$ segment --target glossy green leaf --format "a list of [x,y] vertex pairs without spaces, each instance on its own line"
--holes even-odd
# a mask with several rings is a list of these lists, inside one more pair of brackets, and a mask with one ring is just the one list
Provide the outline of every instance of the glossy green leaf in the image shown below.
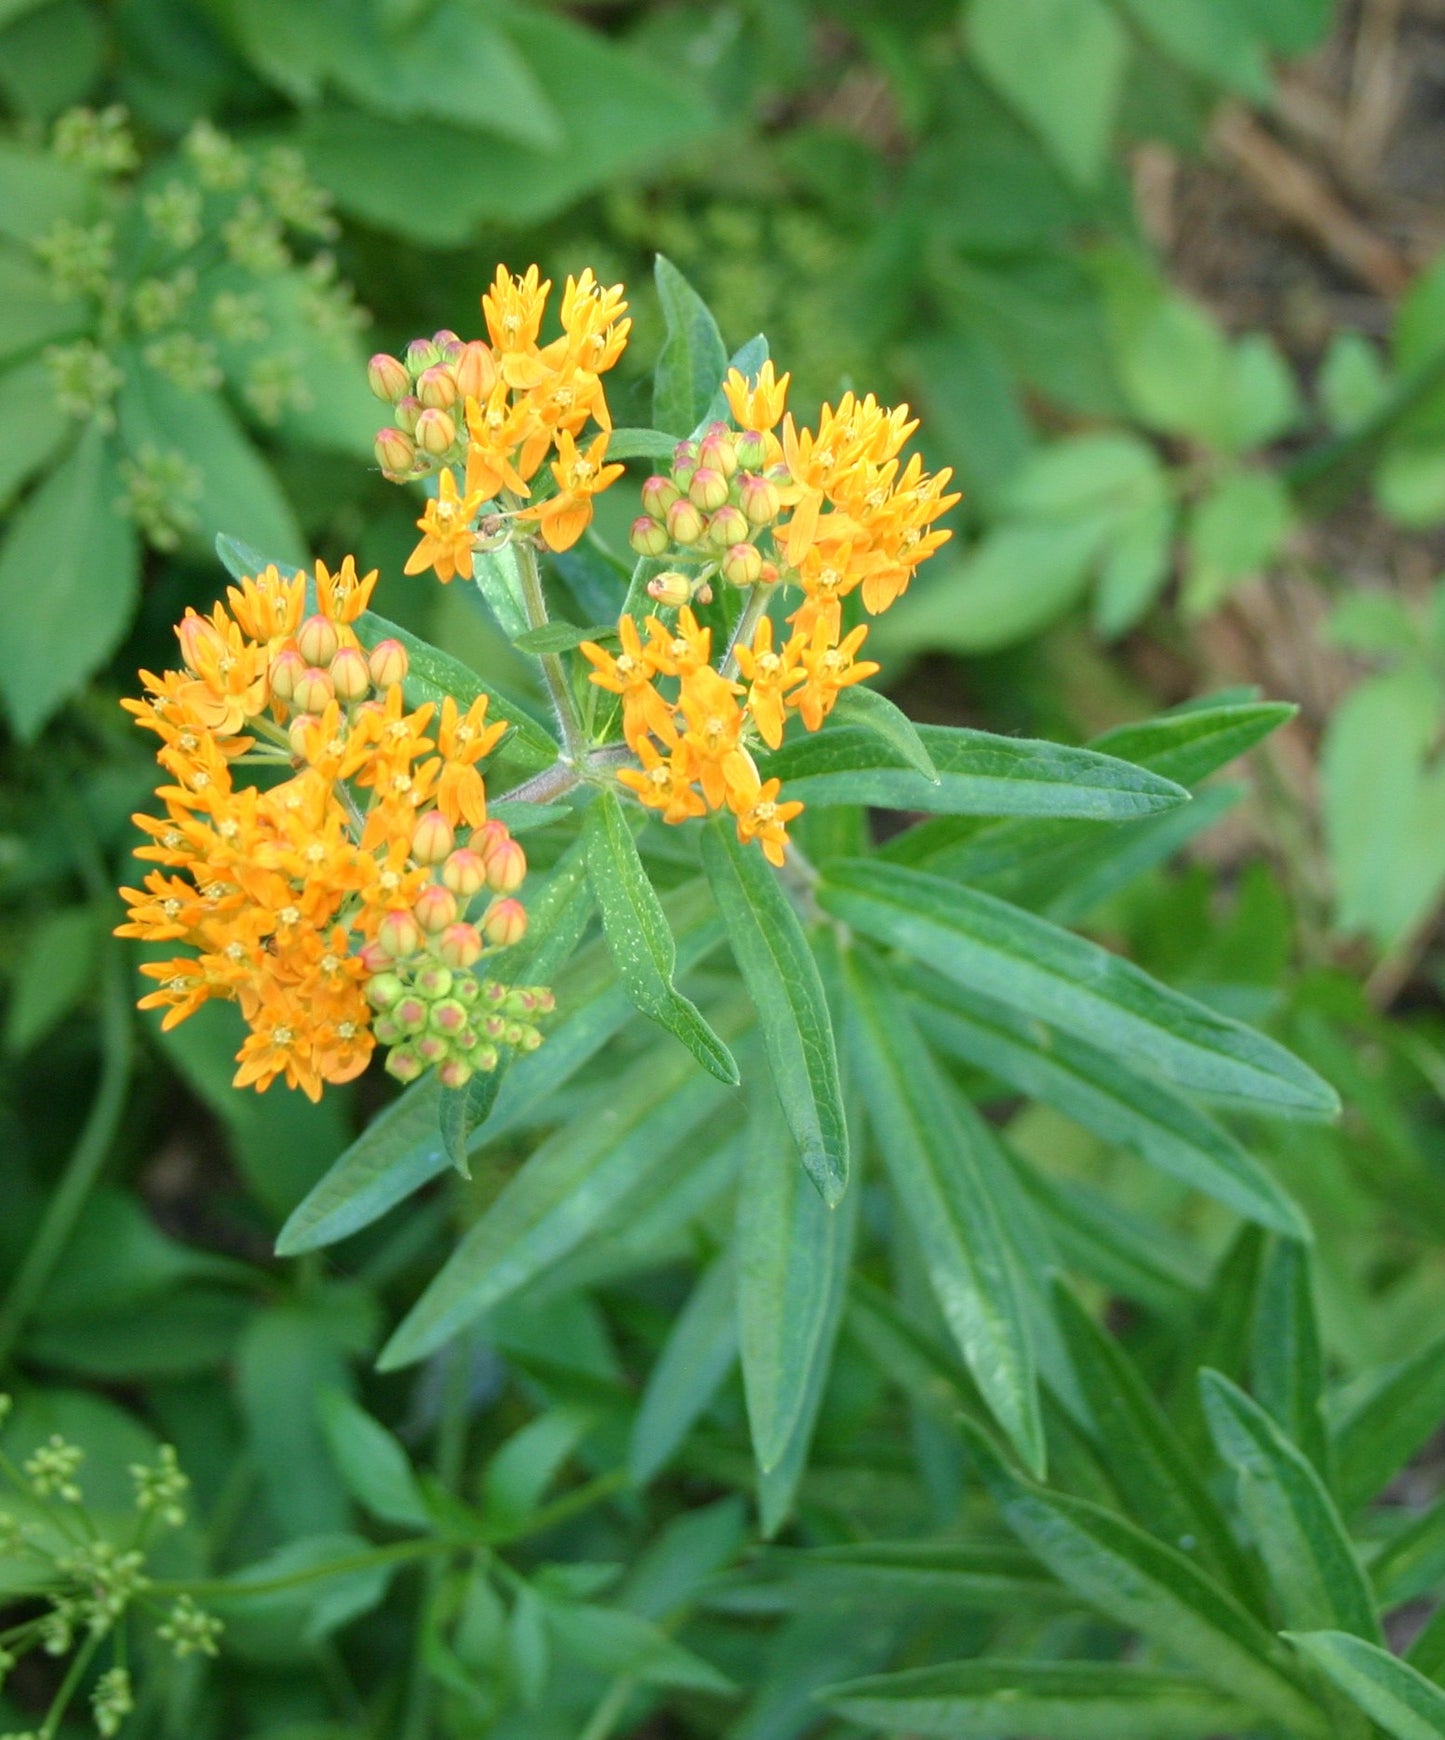
[[739,1188],[736,1232],[738,1336],[751,1436],[758,1467],[765,1474],[777,1465],[795,1429],[818,1362],[831,1351],[824,1342],[830,1299],[838,1283],[835,1271],[840,1255],[836,1211],[799,1173],[796,1154],[777,1105],[762,1094],[747,1128],[747,1151]]
[[1373,1721],[1395,1740],[1440,1740],[1445,1734],[1445,1693],[1412,1667],[1381,1647],[1355,1636],[1332,1629],[1284,1634],[1309,1659],[1315,1663]]
[[700,1278],[678,1316],[650,1372],[634,1421],[630,1438],[628,1463],[633,1481],[642,1486],[666,1466],[699,1417],[705,1412],[736,1362],[738,1353],[737,1275],[729,1253],[714,1260]]
[[1105,1616],[1141,1635],[1172,1657],[1189,1663],[1206,1682],[1282,1724],[1292,1734],[1324,1740],[1327,1730],[1319,1713],[1291,1678],[1288,1659],[1272,1635],[1191,1561],[1132,1524],[1090,1502],[1054,1493],[1009,1469],[985,1433],[964,1419],[960,1424],[973,1463],[1010,1528],[1056,1576]]
[[1308,1246],[1290,1237],[1272,1240],[1259,1279],[1250,1361],[1251,1391],[1291,1442],[1307,1457],[1328,1488],[1332,1483],[1332,1460],[1321,1408],[1324,1377],[1324,1358],[1312,1284],[1312,1258]]
[[656,366],[653,399],[653,422],[659,430],[674,432],[676,437],[689,437],[705,417],[728,365],[728,352],[710,310],[680,271],[661,253],[655,261],[655,281],[668,333]]
[[818,1696],[831,1710],[850,1721],[892,1734],[905,1733],[951,1740],[1179,1740],[1204,1740],[1250,1723],[1249,1708],[1198,1679],[1146,1667],[1097,1662],[1045,1662],[1026,1660],[969,1660],[875,1676],[826,1688]]
[[1087,1040],[1104,1050],[1187,1088],[1277,1112],[1329,1116],[1339,1109],[1336,1093],[1301,1061],[1265,1036],[1157,983],[1130,961],[988,895],[888,863],[842,860],[828,865],[816,893],[821,906],[874,940],[901,949],[959,983]]
[[640,1011],[675,1035],[716,1079],[735,1086],[740,1080],[735,1060],[692,1003],[674,987],[675,943],[667,918],[639,856],[625,810],[613,792],[604,789],[590,807],[584,827],[588,866],[609,949],[626,990]]
[[341,1390],[324,1391],[318,1402],[319,1415],[331,1457],[352,1496],[377,1520],[408,1528],[426,1528],[429,1520],[426,1505],[406,1452],[396,1437]]
[[0,609],[6,622],[7,656],[0,664],[0,690],[16,733],[27,742],[112,654],[129,626],[137,598],[139,558],[135,528],[118,510],[123,488],[114,445],[93,421],[73,449],[12,516],[0,553]]
[[1341,1628],[1377,1641],[1382,1637],[1369,1587],[1334,1505],[1315,1470],[1258,1403],[1217,1372],[1206,1370],[1199,1375],[1204,1411],[1220,1455],[1233,1470],[1240,1507],[1270,1575],[1286,1623],[1296,1628]]
[[[341,1156],[293,1213],[278,1238],[278,1253],[289,1255],[331,1244],[354,1233],[447,1168],[450,1160],[438,1123],[439,1084],[426,1077],[383,1110]],[[631,1017],[634,1006],[619,983],[606,945],[600,939],[577,956],[554,986],[559,1008],[541,1048],[516,1060],[504,1075],[492,1114],[471,1136],[473,1150],[527,1116],[598,1051]],[[679,958],[684,968],[692,967],[721,942],[723,933],[705,883],[700,879],[670,892],[662,904],[679,940]]]
[[938,779],[938,770],[918,727],[905,712],[879,691],[864,684],[855,684],[838,692],[832,715],[835,728],[852,726],[870,732],[901,757],[906,764],[931,782]]
[[754,848],[738,843],[735,827],[718,819],[703,831],[703,861],[740,971],[755,1006],[774,1083],[803,1165],[828,1204],[837,1202],[848,1177],[848,1141],[831,1017],[819,972],[798,916],[778,877]]
[[[577,1247],[625,1194],[666,1169],[680,1143],[723,1106],[723,1088],[697,1076],[688,1057],[675,1053],[645,1055],[615,1083],[602,1106],[590,1117],[562,1127],[537,1147],[436,1275],[383,1350],[380,1363],[388,1370],[420,1359]],[[735,1012],[730,1025],[742,1024]]]
[[874,1138],[918,1243],[936,1299],[982,1395],[1028,1465],[1041,1469],[1045,1454],[1036,1385],[1035,1359],[1019,1278],[979,1159],[947,1089],[899,997],[888,984],[876,962],[852,958],[847,973],[849,1051],[861,1081]]
[[973,991],[925,969],[915,969],[904,980],[919,998],[918,1020],[937,1048],[1001,1079],[1016,1090],[1057,1109],[1109,1143],[1125,1147],[1153,1166],[1225,1203],[1247,1217],[1301,1238],[1308,1235],[1307,1221],[1281,1186],[1219,1123],[1185,1099],[1071,1033],[1045,1026],[1019,1009]]
[[1193,786],[1253,747],[1297,714],[1298,708],[1286,702],[1247,701],[1212,704],[1207,700],[1134,724],[1117,727],[1094,739],[1091,748],[1135,763],[1182,785]]
[[1071,1291],[1057,1282],[1054,1289],[1055,1313],[1092,1422],[1100,1455],[1133,1520],[1196,1563],[1248,1607],[1257,1595],[1255,1580],[1231,1533],[1229,1525],[1186,1448],[1123,1348],[1089,1316]]
[[857,804],[959,815],[1068,817],[1101,820],[1124,820],[1148,815],[1188,802],[1188,794],[1175,784],[1148,771],[1089,751],[962,728],[921,726],[916,732],[938,774],[936,780],[919,771],[913,758],[869,729],[847,724],[796,740],[760,763],[766,777],[781,777],[790,793],[810,804]]

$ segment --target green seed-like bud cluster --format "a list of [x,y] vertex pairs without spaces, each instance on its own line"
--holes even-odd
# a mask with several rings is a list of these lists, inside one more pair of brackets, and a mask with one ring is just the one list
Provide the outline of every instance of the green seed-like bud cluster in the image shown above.
[[386,1070],[404,1083],[418,1079],[428,1068],[436,1068],[444,1086],[461,1088],[478,1072],[486,1073],[498,1067],[503,1047],[525,1052],[536,1050],[544,1038],[535,1021],[555,1010],[554,994],[547,987],[511,986],[429,960],[417,967],[406,965],[372,976],[365,990],[377,1014],[372,1028],[379,1043],[389,1048]]
[[[783,511],[779,485],[784,468],[767,465],[770,438],[748,431],[737,432],[721,421],[710,424],[699,439],[678,442],[670,469],[647,479],[641,492],[645,514],[633,524],[629,542],[640,556],[703,561],[706,566],[692,585],[692,597],[702,600],[708,574],[720,573],[729,583],[742,587],[777,579],[777,566],[764,558],[756,543]],[[659,603],[674,603],[672,598],[654,590]]]

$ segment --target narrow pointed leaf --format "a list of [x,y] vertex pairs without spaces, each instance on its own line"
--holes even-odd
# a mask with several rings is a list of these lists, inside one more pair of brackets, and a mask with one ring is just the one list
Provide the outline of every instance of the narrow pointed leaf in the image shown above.
[[733,1056],[694,1006],[673,984],[676,956],[675,941],[657,894],[643,866],[623,808],[613,792],[605,790],[594,801],[584,825],[588,866],[609,949],[625,988],[637,1009],[678,1037],[713,1076],[732,1086],[741,1079]]
[[707,413],[728,365],[728,352],[710,310],[682,273],[664,256],[658,254],[655,264],[656,285],[667,327],[667,337],[659,356],[654,379],[653,420],[658,429],[689,437]]
[[1284,1634],[1305,1656],[1316,1664],[1366,1715],[1395,1740],[1445,1740],[1445,1693],[1411,1666],[1377,1646],[1358,1637],[1332,1630]]
[[1224,1517],[1186,1449],[1121,1346],[1090,1317],[1066,1286],[1055,1284],[1055,1312],[1092,1419],[1101,1456],[1133,1519],[1196,1563],[1248,1605],[1257,1597],[1256,1583]]
[[919,728],[906,713],[879,691],[864,684],[856,684],[839,691],[831,716],[836,728],[852,727],[869,732],[903,759],[904,763],[933,783],[939,779],[939,773]]
[[738,842],[733,826],[715,820],[703,833],[703,861],[727,929],[733,953],[757,1011],[773,1081],[804,1167],[828,1204],[839,1200],[848,1177],[848,1141],[831,1017],[818,968],[799,919],[780,882],[757,851]]
[[729,1252],[713,1261],[694,1288],[652,1368],[631,1431],[628,1464],[633,1481],[642,1486],[665,1467],[725,1381],[738,1356],[736,1270]]
[[1148,1163],[1258,1222],[1300,1237],[1308,1235],[1307,1221],[1281,1185],[1213,1118],[1165,1086],[1144,1077],[1084,1039],[1050,1028],[1003,1002],[946,980],[925,968],[909,972],[904,980],[916,994],[919,1022],[928,1038],[942,1051],[989,1073],[1018,1091],[1055,1108],[1107,1142],[1127,1148]]
[[[683,1055],[648,1053],[619,1080],[595,1116],[563,1126],[540,1144],[454,1251],[385,1347],[378,1364],[388,1370],[426,1356],[479,1316],[519,1290],[583,1242],[623,1198],[666,1170],[680,1143],[722,1107],[722,1089],[709,1080],[699,1080]],[[729,1015],[734,1029],[743,1023],[739,1008]]]
[[966,1420],[960,1421],[969,1455],[1008,1525],[1055,1575],[1106,1617],[1146,1638],[1172,1658],[1188,1662],[1211,1685],[1284,1725],[1291,1734],[1325,1740],[1326,1730],[1320,1713],[1290,1677],[1287,1659],[1272,1635],[1231,1596],[1187,1558],[1121,1518],[1088,1501],[1059,1495],[1015,1473],[1005,1464],[988,1436]]
[[1245,701],[1218,705],[1197,704],[1136,724],[1117,727],[1093,740],[1092,748],[1148,768],[1166,778],[1190,787],[1240,756],[1293,717],[1298,709],[1289,703]]
[[798,1607],[849,1599],[865,1603],[900,1601],[987,1612],[1006,1612],[1021,1604],[1054,1608],[1072,1603],[1070,1595],[1019,1547],[967,1541],[925,1539],[852,1543],[801,1550],[775,1549],[761,1562],[763,1572],[793,1594]]
[[1042,1468],[1044,1452],[1034,1358],[1021,1287],[986,1180],[947,1089],[898,996],[887,983],[877,963],[853,958],[848,962],[849,1048],[862,1084],[871,1124],[894,1190],[913,1229],[938,1303],[983,1397],[1028,1466]]
[[640,458],[672,460],[678,437],[659,430],[638,428],[621,428],[613,431],[608,442],[606,457],[609,462]]
[[956,982],[1084,1039],[1132,1065],[1196,1091],[1274,1111],[1325,1116],[1339,1110],[1336,1093],[1307,1066],[1266,1036],[1156,982],[1131,962],[1002,901],[924,873],[881,862],[842,859],[829,865],[816,891],[820,905],[868,937],[907,952]]
[[828,1687],[817,1695],[832,1711],[848,1720],[892,1734],[935,1736],[942,1740],[1204,1740],[1249,1724],[1249,1708],[1200,1680],[1155,1669],[1109,1663],[969,1660],[880,1675]]
[[736,1238],[738,1335],[751,1436],[758,1466],[765,1475],[778,1464],[795,1430],[819,1362],[828,1352],[825,1336],[839,1253],[835,1211],[799,1172],[793,1146],[773,1096],[761,1093],[747,1133],[747,1155],[739,1188]]
[[405,1450],[393,1434],[341,1390],[325,1391],[318,1404],[319,1416],[331,1455],[349,1491],[367,1511],[381,1521],[408,1528],[427,1528],[429,1513]]
[[1310,1248],[1294,1238],[1273,1240],[1259,1278],[1250,1364],[1252,1393],[1285,1434],[1305,1454],[1329,1489],[1332,1485],[1332,1459],[1321,1408],[1324,1362],[1312,1285]]
[[1378,1642],[1382,1637],[1370,1589],[1334,1505],[1314,1468],[1259,1404],[1218,1372],[1206,1370],[1199,1375],[1205,1414],[1221,1457],[1234,1471],[1241,1510],[1268,1569],[1288,1625],[1311,1629],[1341,1628]]
[[873,729],[851,724],[828,729],[784,746],[761,763],[765,777],[781,777],[791,795],[814,804],[857,804],[953,815],[1059,817],[1117,821],[1145,816],[1188,802],[1188,793],[1180,786],[1149,771],[1093,751],[951,727],[919,725],[917,735],[935,769],[936,778],[919,770],[916,752],[908,753]]
[[1364,1394],[1358,1395],[1335,1429],[1333,1445],[1341,1507],[1347,1514],[1372,1500],[1436,1431],[1445,1417],[1445,1338],[1438,1338],[1417,1354],[1381,1370]]

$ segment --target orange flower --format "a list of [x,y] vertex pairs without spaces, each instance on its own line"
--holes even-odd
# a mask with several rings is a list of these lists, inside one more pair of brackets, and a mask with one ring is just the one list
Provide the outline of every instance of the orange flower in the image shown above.
[[529,267],[524,275],[515,277],[499,264],[492,288],[482,296],[482,307],[491,341],[496,351],[499,370],[507,386],[522,390],[535,386],[547,377],[547,367],[537,354],[537,339],[552,281],[542,280],[536,264]]
[[458,494],[454,473],[447,467],[440,472],[438,496],[429,500],[422,518],[415,523],[424,534],[404,565],[404,572],[410,576],[432,568],[445,585],[458,573],[469,579],[472,574],[473,533],[472,523],[485,498],[479,490],[469,490],[465,497]]
[[594,667],[588,679],[595,685],[623,698],[623,737],[635,753],[649,731],[671,746],[678,739],[672,709],[659,695],[652,682],[655,670],[649,649],[643,648],[634,618],[624,615],[618,625],[621,653],[614,655],[592,642],[581,642],[579,650]]
[[651,741],[644,739],[638,749],[641,769],[622,768],[618,773],[619,781],[635,792],[644,806],[661,810],[664,822],[675,824],[706,813],[707,805],[692,783],[696,773],[695,759],[690,748],[681,742],[666,759]]
[[864,624],[855,628],[834,647],[825,623],[819,622],[808,645],[801,648],[798,655],[803,683],[787,699],[787,705],[797,710],[809,732],[819,730],[832,709],[841,690],[864,680],[882,668],[872,661],[855,662],[855,655],[869,631]]
[[742,688],[710,667],[703,667],[684,677],[678,703],[687,725],[681,740],[692,751],[697,775],[709,807],[718,808],[724,803],[727,789],[726,762],[739,745],[745,721],[743,712],[735,698]]
[[734,419],[740,428],[760,433],[771,432],[783,416],[791,377],[789,372],[776,379],[772,360],[766,360],[761,367],[754,385],[738,369],[730,369],[723,383],[723,391]]
[[[329,572],[324,562],[318,560],[314,567],[319,612],[336,623],[352,624],[367,609],[378,578],[378,571],[373,569],[364,576],[358,576],[353,555],[346,555],[334,576]],[[462,568],[462,573],[468,573],[470,568]]]
[[798,800],[779,802],[780,781],[775,778],[760,783],[755,770],[741,770],[735,761],[732,769],[727,804],[735,815],[738,840],[745,845],[756,839],[769,862],[779,868],[784,862],[787,843],[786,824],[802,812],[804,805]]
[[548,448],[549,439],[543,439],[534,457],[526,456],[520,470],[514,462],[514,454],[541,430],[534,403],[525,398],[513,404],[508,399],[508,383],[500,378],[484,404],[470,398],[466,404],[466,419],[470,440],[466,471],[466,491],[482,500],[490,499],[505,489],[522,498],[529,494],[528,481]]
[[559,492],[544,502],[525,510],[520,517],[537,519],[543,541],[553,550],[562,551],[570,548],[578,541],[593,517],[593,497],[608,487],[625,469],[621,463],[606,465],[604,460],[609,437],[605,431],[596,437],[585,454],[579,453],[573,436],[563,429],[556,437],[557,459],[551,467]]
[[798,666],[798,655],[803,643],[802,635],[791,637],[780,651],[773,651],[773,624],[765,617],[758,622],[751,647],[738,645],[736,655],[740,670],[749,683],[746,708],[764,741],[775,750],[781,743],[786,719],[785,702],[786,692],[804,678]]

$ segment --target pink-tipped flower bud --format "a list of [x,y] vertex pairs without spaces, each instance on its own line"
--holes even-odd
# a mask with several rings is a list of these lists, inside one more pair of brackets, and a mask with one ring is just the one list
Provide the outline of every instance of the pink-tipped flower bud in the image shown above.
[[327,666],[342,644],[337,625],[324,615],[317,614],[309,617],[301,624],[296,636],[296,646],[308,665]]
[[356,702],[365,699],[371,689],[371,680],[366,658],[357,648],[342,646],[330,662],[329,672],[336,695],[341,701]]
[[403,643],[393,638],[386,638],[376,644],[372,649],[368,658],[368,667],[372,682],[381,690],[405,680],[409,666],[409,658]]
[[440,1063],[447,1057],[449,1051],[448,1040],[440,1034],[430,1031],[417,1036],[412,1042],[412,1048],[420,1059],[428,1066]]
[[699,449],[699,462],[702,467],[717,471],[729,479],[738,468],[738,460],[730,434],[724,430],[711,433],[703,440]]
[[695,506],[705,512],[710,512],[721,507],[728,499],[728,482],[721,472],[709,467],[700,466],[694,473],[688,486],[688,497]]
[[272,694],[282,702],[290,702],[294,696],[297,682],[307,668],[306,661],[294,645],[289,645],[282,648],[271,661],[268,672],[268,678]]
[[454,976],[447,966],[436,961],[428,961],[415,975],[415,984],[418,994],[429,1002],[450,995],[453,987]]
[[503,1039],[508,1024],[503,1016],[496,1014],[485,1016],[482,1022],[482,1028],[488,1037],[494,1039]]
[[727,503],[710,517],[707,530],[708,540],[717,546],[724,547],[747,540],[750,528],[745,516],[739,508]]
[[454,365],[457,386],[463,399],[485,400],[494,388],[498,373],[495,357],[487,344],[475,339],[464,346]]
[[553,991],[548,987],[534,987],[535,1011],[538,1015],[545,1015],[554,1012],[556,1007],[556,1000]]
[[406,348],[404,358],[407,369],[413,377],[441,361],[441,350],[431,339],[418,338],[411,341]]
[[416,920],[408,909],[396,908],[386,912],[378,925],[376,941],[380,949],[392,960],[406,959],[421,946],[421,932]]
[[493,852],[504,842],[510,840],[511,836],[505,824],[498,820],[490,820],[471,832],[468,842],[469,848],[480,855],[484,863],[489,860]]
[[391,966],[391,958],[383,948],[374,940],[365,944],[358,952],[358,957],[368,977],[374,977],[388,971]]
[[415,446],[410,437],[399,428],[389,427],[378,430],[373,447],[374,455],[382,471],[390,478],[402,478],[409,474],[415,462]]
[[429,1005],[426,1000],[412,992],[407,992],[389,1011],[390,1017],[404,1035],[411,1035],[424,1030],[428,1019]]
[[761,577],[763,568],[763,557],[753,544],[741,542],[732,545],[726,552],[720,564],[722,575],[734,586],[745,587],[755,585]]
[[410,436],[414,435],[418,421],[424,409],[416,396],[409,393],[397,402],[394,413],[394,421],[397,427]]
[[634,520],[629,535],[629,545],[639,556],[655,557],[662,555],[669,548],[669,539],[666,528],[650,517],[643,515]]
[[479,893],[486,885],[486,864],[481,853],[466,847],[454,850],[442,864],[441,877],[443,884],[462,900],[469,899]]
[[297,679],[292,699],[294,705],[302,712],[308,714],[320,714],[334,698],[334,691],[328,671],[315,667],[309,667],[303,671]]
[[437,1077],[445,1089],[458,1090],[467,1086],[475,1072],[471,1064],[457,1057],[449,1057],[438,1066]]
[[424,407],[446,410],[456,403],[458,398],[458,388],[451,372],[445,364],[437,364],[423,371],[417,378],[415,389],[416,395]]
[[410,377],[404,365],[396,358],[386,353],[378,353],[370,358],[367,371],[368,385],[377,398],[392,405],[410,389]]
[[680,496],[680,490],[670,478],[660,475],[652,475],[643,482],[640,494],[642,507],[650,517],[660,522],[664,519],[668,509]]
[[453,1037],[466,1029],[468,1022],[468,1012],[459,1001],[446,997],[433,1004],[430,1011],[429,1024],[432,1029],[449,1037]]
[[757,470],[766,462],[768,448],[765,436],[759,432],[746,430],[738,433],[734,438],[733,445],[736,458],[740,467],[746,470]]
[[438,938],[438,955],[450,967],[461,971],[473,965],[479,959],[483,949],[482,937],[476,927],[468,923],[458,922],[447,927]]
[[391,1049],[388,1054],[384,1066],[387,1073],[403,1084],[409,1084],[416,1081],[424,1072],[425,1066],[417,1056],[410,1046],[398,1046]]
[[509,838],[499,843],[485,859],[487,884],[495,892],[509,894],[521,886],[527,874],[527,859],[523,848],[516,840]]
[[686,575],[674,570],[669,570],[652,578],[647,584],[647,595],[664,608],[678,609],[689,602],[692,596],[691,582]]
[[443,813],[434,808],[425,812],[417,821],[412,833],[411,856],[417,863],[430,866],[442,863],[453,850],[455,843],[454,829]]
[[299,765],[308,761],[308,754],[306,738],[312,721],[309,715],[302,713],[291,720],[287,728],[288,741],[293,759]]
[[765,560],[760,578],[762,584],[770,586],[777,584],[780,578],[780,572],[778,567],[775,563]]
[[483,933],[487,941],[494,947],[503,948],[515,945],[525,935],[527,927],[527,912],[520,902],[514,899],[505,898],[494,902],[485,915],[482,926]]
[[451,359],[462,347],[462,341],[457,333],[451,329],[442,328],[433,333],[432,341],[444,358]]
[[400,1043],[406,1036],[398,1023],[388,1015],[380,1015],[373,1020],[371,1029],[374,1037],[379,1044],[389,1047]]
[[371,1007],[379,1012],[384,1012],[392,1008],[405,994],[405,986],[401,978],[393,972],[384,971],[370,976],[364,986],[364,994]]
[[434,457],[441,457],[450,451],[457,439],[456,423],[447,411],[434,408],[423,409],[418,419],[414,431],[417,447]]
[[777,485],[768,478],[751,473],[744,476],[740,485],[740,504],[743,513],[752,525],[770,524],[779,511],[781,506]]
[[673,449],[673,467],[695,467],[698,462],[698,444],[690,439],[685,439],[678,442]]
[[702,535],[705,528],[703,517],[696,506],[688,499],[680,498],[669,507],[666,514],[666,527],[673,541],[684,546],[694,544]]
[[522,1024],[519,1037],[511,1042],[520,1050],[525,1053],[530,1053],[538,1049],[543,1042],[543,1036],[537,1028],[528,1024]]
[[479,1045],[471,1055],[470,1061],[476,1072],[489,1073],[495,1070],[500,1060],[499,1051],[492,1045]]
[[456,921],[458,915],[456,897],[440,883],[432,883],[423,888],[413,905],[412,911],[420,927],[430,935],[437,934]]
[[454,975],[453,995],[469,1007],[476,1002],[480,994],[480,987],[475,977],[470,972],[460,971]]

